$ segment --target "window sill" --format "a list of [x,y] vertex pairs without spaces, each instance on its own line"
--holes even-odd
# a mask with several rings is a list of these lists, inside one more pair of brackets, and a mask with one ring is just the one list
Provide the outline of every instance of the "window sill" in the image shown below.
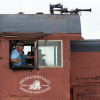
[[34,66],[30,65],[25,65],[23,66],[12,66],[11,70],[12,69],[13,70],[30,70],[34,69]]
[[63,68],[63,66],[37,66],[40,68]]

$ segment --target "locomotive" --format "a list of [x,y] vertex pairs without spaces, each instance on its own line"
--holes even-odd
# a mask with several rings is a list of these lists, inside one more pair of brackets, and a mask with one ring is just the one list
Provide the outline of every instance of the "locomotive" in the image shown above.
[[[63,5],[59,4],[54,5],[50,5],[50,14],[44,14],[40,12],[36,14],[25,14],[21,12],[17,14],[0,14],[0,100],[56,100],[99,100],[100,96],[100,90],[99,92],[100,82],[100,73],[99,69],[100,65],[99,57],[100,53],[100,45],[99,47],[100,41],[98,40],[84,40],[81,35],[81,27],[79,11],[91,11],[91,9],[77,9],[69,11],[68,8],[63,8]],[[13,66],[11,62],[11,58],[10,58],[12,50],[16,49],[17,42],[22,41],[25,43],[24,48],[24,54],[29,55],[33,55],[35,59],[26,59],[26,65],[22,66]],[[60,14],[54,14],[55,11],[60,12]]]

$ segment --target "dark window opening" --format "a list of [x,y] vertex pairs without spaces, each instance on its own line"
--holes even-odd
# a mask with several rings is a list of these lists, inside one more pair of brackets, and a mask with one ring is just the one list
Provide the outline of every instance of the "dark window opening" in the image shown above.
[[[17,40],[11,40],[9,41],[10,49],[9,47],[10,51],[10,61],[9,59],[10,63],[10,69],[33,69],[34,67],[34,57],[33,59],[34,55],[34,41],[32,40],[21,40],[23,41]],[[21,51],[19,49],[20,47],[24,49]],[[20,42],[24,42],[22,44],[18,43]],[[25,45],[22,45],[23,44]]]

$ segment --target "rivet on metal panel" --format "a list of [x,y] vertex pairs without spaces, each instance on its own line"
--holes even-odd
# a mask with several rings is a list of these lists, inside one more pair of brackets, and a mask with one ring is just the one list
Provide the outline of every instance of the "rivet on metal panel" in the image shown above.
[[4,58],[0,57],[0,61],[1,60]]
[[51,18],[51,16],[48,16],[48,18]]
[[11,95],[11,97],[16,97],[16,95]]
[[7,66],[3,66],[3,68],[9,68]]
[[54,20],[64,20],[64,18],[61,18],[57,16],[57,17],[54,18]]
[[32,72],[32,70],[29,71]]

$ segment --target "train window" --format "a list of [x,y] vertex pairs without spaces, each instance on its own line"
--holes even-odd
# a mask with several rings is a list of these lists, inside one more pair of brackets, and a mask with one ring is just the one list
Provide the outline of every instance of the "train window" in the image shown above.
[[31,51],[31,46],[24,46],[24,49],[23,50],[25,55],[27,55],[29,51],[30,53]]
[[61,67],[62,66],[62,62],[61,51],[62,53],[61,46],[61,41],[39,41],[38,46],[38,64],[39,68],[48,67]]
[[[33,69],[34,67],[33,68],[34,64],[34,41],[32,40],[25,40],[21,41],[17,40],[10,40],[10,68],[13,69]],[[20,50],[21,47],[23,50]]]

